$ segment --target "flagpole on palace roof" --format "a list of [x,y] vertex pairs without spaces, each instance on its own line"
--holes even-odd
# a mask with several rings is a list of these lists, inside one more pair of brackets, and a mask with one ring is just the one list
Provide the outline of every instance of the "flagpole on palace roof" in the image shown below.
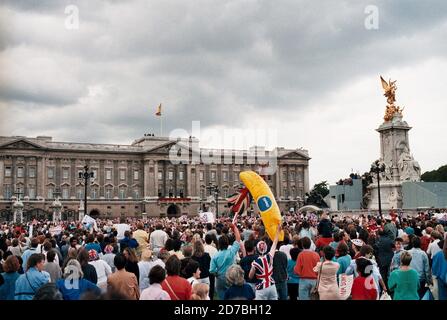
[[163,135],[163,126],[162,115],[160,115],[160,137],[164,136]]

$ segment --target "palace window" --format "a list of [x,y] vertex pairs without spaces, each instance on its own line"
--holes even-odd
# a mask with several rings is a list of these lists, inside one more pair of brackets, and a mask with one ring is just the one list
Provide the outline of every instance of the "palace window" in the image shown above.
[[110,169],[106,169],[105,174],[106,172],[106,180],[111,180],[112,178],[112,170]]
[[168,171],[168,178],[169,180],[173,180],[173,171]]
[[77,198],[79,199],[83,199],[84,197],[84,191],[82,187],[81,187],[77,189]]
[[28,174],[29,178],[35,178],[36,174],[36,168],[34,167],[29,167],[28,170]]
[[179,180],[181,180],[181,182],[184,178],[184,172],[183,171],[179,171]]
[[11,185],[7,184],[5,184],[4,187],[4,198],[6,199],[10,199],[12,195],[11,189]]
[[125,188],[121,188],[120,187],[119,194],[120,199],[125,199],[126,196],[126,192]]
[[283,196],[287,198],[289,197],[288,189],[286,188],[284,188],[283,191]]
[[36,190],[34,186],[29,186],[28,191],[28,195],[30,199],[35,199],[36,195]]
[[97,179],[98,178],[97,169],[94,169],[92,170],[93,174],[93,179]]
[[68,168],[64,168],[63,171],[63,179],[68,179],[69,177],[69,172]]
[[120,180],[125,180],[126,171],[124,170],[120,170]]
[[211,181],[216,181],[216,171],[211,171]]
[[204,179],[204,171],[200,171],[199,176],[200,181],[203,181]]
[[69,189],[67,188],[63,188],[62,191],[62,198],[64,199],[68,199],[69,197]]
[[135,199],[139,199],[140,198],[139,191],[138,189],[134,189],[134,197]]
[[282,172],[282,177],[283,181],[287,181],[287,172],[285,171]]
[[51,186],[49,189],[48,187],[47,193],[48,191],[47,196],[48,199],[53,199],[54,197],[54,190]]
[[158,171],[158,180],[162,180],[163,178],[163,172],[162,171]]
[[11,167],[5,167],[5,173],[4,171],[5,177],[11,177],[12,169]]
[[135,180],[139,180],[139,171],[138,170],[134,170],[134,174],[133,179]]
[[239,181],[239,172],[238,171],[234,171],[233,175],[234,173],[234,181],[237,181],[235,182]]
[[19,178],[23,178],[24,174],[24,168],[22,167],[18,167],[17,170],[17,177]]
[[228,190],[229,189],[225,188],[223,190],[223,196],[225,199],[228,198]]
[[180,198],[184,198],[184,195],[183,188],[179,188],[178,190],[178,194]]
[[97,197],[98,192],[97,188],[92,188],[91,193],[91,199],[96,199]]
[[291,181],[295,181],[295,171],[291,171],[290,174],[290,179]]
[[205,190],[206,189],[202,188],[200,190],[200,198],[203,199],[205,198]]
[[169,198],[172,198],[174,196],[173,189],[171,188],[169,188],[169,193],[168,191],[169,195]]
[[223,174],[223,181],[226,181],[224,182],[228,181],[228,172],[224,171]]
[[49,179],[53,179],[54,177],[54,168],[50,167],[49,167],[47,172],[47,176]]
[[105,198],[109,200],[113,198],[112,197],[113,192],[111,188],[106,188],[105,197]]

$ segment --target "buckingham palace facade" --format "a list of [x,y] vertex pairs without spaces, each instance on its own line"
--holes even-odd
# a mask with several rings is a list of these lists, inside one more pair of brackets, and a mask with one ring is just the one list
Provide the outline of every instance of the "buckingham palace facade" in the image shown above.
[[[219,215],[229,212],[225,199],[240,189],[239,172],[246,170],[258,171],[260,159],[275,156],[275,161],[267,163],[271,170],[274,162],[273,174],[265,174],[267,182],[271,188],[282,211],[296,208],[303,204],[305,194],[309,191],[308,163],[310,159],[307,150],[277,148],[264,152],[264,157],[251,157],[253,150],[238,150],[193,148],[199,143],[195,138],[171,140],[166,137],[158,137],[151,134],[146,134],[129,145],[57,142],[50,137],[42,136],[34,138],[17,136],[0,137],[0,220],[11,220],[14,200],[19,196],[24,206],[23,212],[25,220],[35,218],[51,218],[53,200],[58,198],[62,204],[62,219],[76,219],[84,196],[84,187],[78,176],[86,164],[94,175],[87,188],[88,208],[87,213],[94,217],[145,216],[162,216],[196,215],[200,210],[215,206],[215,198],[217,197]],[[183,161],[173,161],[173,154]],[[215,193],[210,185],[219,191]],[[205,160],[203,154],[208,155]]]

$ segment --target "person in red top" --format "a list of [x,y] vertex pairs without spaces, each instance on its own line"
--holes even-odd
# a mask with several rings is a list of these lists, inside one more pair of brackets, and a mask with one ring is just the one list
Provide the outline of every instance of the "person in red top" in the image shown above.
[[317,273],[313,270],[314,268],[320,260],[320,256],[315,252],[310,249],[311,241],[308,237],[304,237],[301,241],[302,241],[303,250],[298,256],[294,269],[294,273],[299,275],[299,300],[309,300],[311,291],[316,284],[317,278]]
[[368,259],[362,258],[356,259],[356,265],[358,276],[354,279],[351,291],[352,300],[376,300],[378,293],[376,287],[375,289],[374,280],[372,276],[372,270],[373,266],[372,262]]
[[167,259],[165,267],[168,275],[162,283],[162,289],[167,292],[172,300],[190,300],[192,293],[192,287],[190,283],[185,279],[180,276],[181,266],[181,262],[176,255],[172,255]]
[[429,244],[430,246],[431,240],[431,234],[433,230],[433,228],[431,227],[427,227],[425,230],[425,234],[420,238],[421,240],[421,250],[425,252],[427,251]]

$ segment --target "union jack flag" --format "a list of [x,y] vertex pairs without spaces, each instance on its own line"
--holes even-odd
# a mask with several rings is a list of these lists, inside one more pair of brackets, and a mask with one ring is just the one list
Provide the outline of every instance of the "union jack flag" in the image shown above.
[[255,275],[257,280],[260,281],[256,285],[256,289],[258,290],[267,288],[275,284],[272,276],[273,274],[273,257],[269,252],[268,254],[260,256],[252,262],[252,266],[254,266],[256,270]]

